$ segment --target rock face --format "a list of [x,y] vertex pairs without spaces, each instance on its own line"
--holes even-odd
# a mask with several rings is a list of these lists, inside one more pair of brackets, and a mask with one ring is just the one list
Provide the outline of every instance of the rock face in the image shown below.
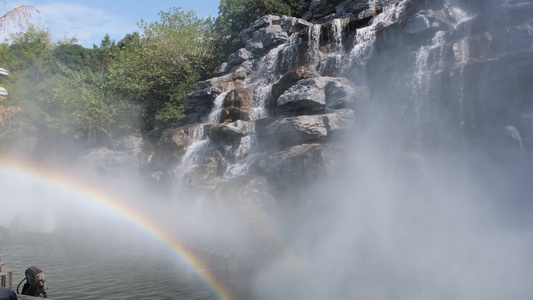
[[390,134],[390,142],[406,153],[421,153],[437,149],[472,146],[516,153],[533,152],[533,84],[533,1],[369,0],[314,1],[304,19],[268,15],[258,20],[240,34],[246,47],[229,56],[227,62],[216,68],[212,78],[200,83],[195,91],[189,95],[185,105],[189,125],[166,134],[159,143],[161,149],[152,160],[162,162],[167,167],[164,171],[191,185],[213,185],[219,191],[231,186],[232,194],[255,188],[263,189],[252,198],[272,199],[308,185],[325,176],[331,176],[349,148],[343,141],[378,116],[382,123],[377,128]]

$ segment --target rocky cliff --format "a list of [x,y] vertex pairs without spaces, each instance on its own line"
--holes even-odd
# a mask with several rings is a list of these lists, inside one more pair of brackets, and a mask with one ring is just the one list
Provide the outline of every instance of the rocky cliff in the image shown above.
[[188,125],[165,133],[158,142],[158,149],[142,169],[149,176],[214,194],[222,194],[260,207],[275,208],[280,200],[292,197],[321,178],[336,178],[353,149],[353,144],[366,142],[359,132],[363,131],[379,138],[381,144],[400,155],[414,153],[418,155],[438,151],[491,151],[526,155],[533,150],[533,54],[533,2],[521,0],[482,1],[441,0],[348,0],[314,1],[304,19],[281,16],[263,16],[240,34],[245,45],[214,71],[213,78],[200,83],[185,103]]

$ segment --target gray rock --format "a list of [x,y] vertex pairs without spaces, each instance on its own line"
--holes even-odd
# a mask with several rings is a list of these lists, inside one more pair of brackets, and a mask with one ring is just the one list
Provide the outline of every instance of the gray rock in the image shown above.
[[336,16],[337,18],[342,17],[348,17],[352,15],[358,14],[370,8],[369,2],[367,1],[355,0],[347,0],[349,1],[345,1],[339,5],[335,7]]
[[318,74],[311,67],[307,66],[302,66],[298,68],[290,71],[286,73],[272,86],[271,97],[272,104],[268,104],[267,107],[271,109],[276,107],[277,103],[277,99],[286,91],[292,86],[302,79],[306,79],[318,77]]
[[224,75],[228,73],[230,68],[227,62],[223,62],[222,64],[215,68],[215,69],[213,72],[213,76],[216,77]]
[[[322,112],[326,106],[336,109],[338,108],[351,107],[355,100],[356,88],[347,78],[327,77],[316,77],[318,78],[303,79],[299,81],[280,96],[277,101],[277,113],[290,115],[293,114],[312,114]],[[361,93],[362,97],[365,95]]]
[[[345,1],[339,0],[320,0],[312,2],[308,12],[304,14],[302,18],[306,20],[314,23],[318,23],[318,20],[322,19],[327,16],[333,15],[336,11],[336,7]],[[368,0],[364,0],[364,2],[368,2]]]
[[289,36],[286,32],[284,32],[280,25],[272,25],[258,30],[253,33],[252,39],[245,44],[246,49],[252,53],[257,56],[263,54],[288,40]]
[[[356,100],[356,91],[357,89],[352,82],[345,78],[337,78],[332,80],[326,85],[325,90],[326,104],[328,108],[332,109],[349,108],[353,108]],[[363,86],[358,90],[360,90],[359,97],[360,99],[364,98],[366,94]]]
[[227,62],[230,67],[237,66],[248,60],[252,59],[252,56],[250,52],[244,48],[242,48],[237,51],[229,56],[228,58],[228,62]]
[[279,23],[284,31],[289,33],[293,33],[301,31],[313,25],[313,23],[307,21],[299,18],[292,17],[282,16]]
[[317,78],[305,79],[298,81],[298,83],[290,88],[277,99],[277,112],[282,115],[299,114],[310,114],[322,112],[326,106],[325,87],[328,82],[323,77]]

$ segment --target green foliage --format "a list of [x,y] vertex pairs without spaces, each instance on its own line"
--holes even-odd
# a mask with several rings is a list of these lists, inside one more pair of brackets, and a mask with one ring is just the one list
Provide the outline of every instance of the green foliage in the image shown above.
[[[74,44],[60,44],[54,49],[52,57],[54,62],[59,63],[73,70],[81,71],[87,69],[91,69],[97,66],[99,63],[97,55],[97,51],[85,48],[80,45]],[[58,72],[61,71],[57,69],[54,63],[54,71]]]
[[93,72],[86,69],[82,71],[71,69],[59,62],[55,62],[60,71],[42,82],[42,86],[47,89],[48,93],[42,95],[40,99],[48,105],[46,121],[51,129],[70,135],[78,139],[83,138],[89,141],[95,141],[103,137],[112,139],[113,133],[120,129],[131,128],[134,120],[129,118],[135,115],[136,107],[126,99],[115,96],[109,86],[109,80],[104,72]]
[[141,21],[139,26],[142,30],[142,35],[129,36],[118,44],[119,51],[110,69],[111,79],[123,94],[142,102],[144,106],[144,117],[147,131],[155,126],[166,127],[176,124],[184,117],[183,113],[182,104],[186,96],[194,87],[197,80],[206,77],[215,67],[213,24],[213,19],[199,19],[194,12],[184,12],[179,8],[174,8],[169,12],[160,12],[161,21],[149,24]]

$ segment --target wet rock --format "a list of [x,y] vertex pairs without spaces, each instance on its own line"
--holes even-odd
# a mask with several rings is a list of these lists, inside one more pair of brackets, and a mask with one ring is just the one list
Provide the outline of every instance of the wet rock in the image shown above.
[[160,147],[167,149],[172,149],[172,151],[184,151],[194,140],[196,135],[200,134],[201,129],[199,125],[188,125],[186,126],[180,127],[167,132],[162,137],[159,142]]
[[248,109],[237,107],[232,107],[226,107],[222,109],[221,116],[221,121],[224,122],[234,122],[240,120],[245,120],[245,121],[249,120],[249,115],[250,113]]
[[242,108],[251,108],[253,104],[253,88],[241,88],[235,89],[230,91],[226,96],[223,103],[223,107],[230,107],[230,106]]
[[200,82],[194,92],[188,95],[184,105],[184,111],[187,116],[186,121],[188,124],[199,123],[205,116],[209,114],[213,106],[214,101],[217,96],[225,91],[235,87],[238,83],[235,79],[229,76],[223,76],[214,78]]
[[230,123],[205,125],[205,129],[206,135],[213,140],[222,142],[231,143],[238,139],[255,132],[255,123],[247,121],[238,120]]

